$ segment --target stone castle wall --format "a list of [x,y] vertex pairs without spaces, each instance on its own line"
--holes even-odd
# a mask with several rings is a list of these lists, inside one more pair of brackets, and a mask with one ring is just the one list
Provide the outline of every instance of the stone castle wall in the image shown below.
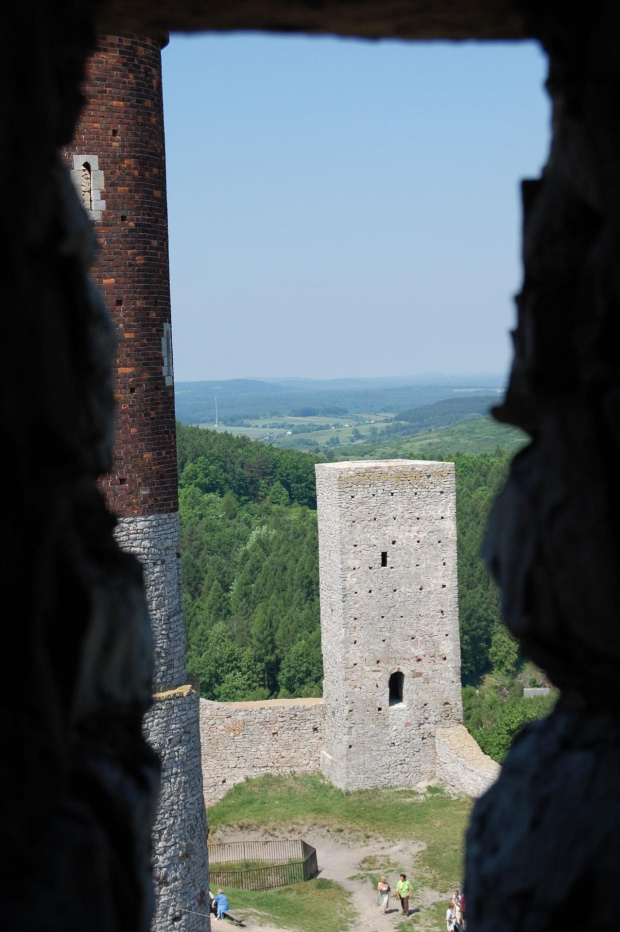
[[200,725],[202,749],[204,801],[207,806],[212,805],[224,796],[230,787],[248,778],[267,774],[284,775],[295,773],[311,773],[320,771],[320,754],[324,741],[324,701],[310,698],[243,702],[221,703],[200,699]]
[[[202,750],[202,775],[205,807],[211,806],[223,797],[231,787],[249,778],[270,774],[280,776],[292,774],[325,772],[324,759],[324,731],[326,708],[323,699],[297,699],[254,702],[221,703],[200,699],[200,735]],[[435,768],[426,777],[426,782],[438,782],[471,797],[480,796],[496,780],[500,770],[499,765],[481,751],[476,742],[462,725],[439,726],[431,741]]]
[[[384,785],[408,785],[433,778],[436,772],[435,735],[437,727],[462,723],[457,587],[455,479],[453,463],[396,460],[321,464],[316,466],[319,538],[321,615],[326,719],[323,771],[340,788],[349,790]],[[402,679],[401,701],[390,698],[390,679],[394,673]]]

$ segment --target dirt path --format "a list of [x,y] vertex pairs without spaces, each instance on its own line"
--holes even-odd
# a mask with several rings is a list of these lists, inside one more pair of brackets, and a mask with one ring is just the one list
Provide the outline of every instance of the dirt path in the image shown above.
[[[386,932],[394,929],[395,921],[403,917],[400,903],[394,894],[399,872],[403,871],[412,877],[413,857],[422,846],[409,842],[401,842],[395,845],[375,844],[362,847],[342,844],[329,835],[314,836],[310,833],[308,840],[317,850],[320,875],[339,883],[352,894],[352,904],[357,916],[354,932]],[[373,875],[382,870],[383,865],[392,890],[387,914],[383,914],[377,904],[377,891],[364,875],[367,871],[362,870],[370,861],[378,866],[372,871]],[[415,908],[415,904],[410,903],[410,916]]]
[[[316,848],[320,876],[338,883],[351,894],[352,907],[357,915],[352,927],[353,932],[391,932],[402,917],[400,904],[394,893],[399,872],[404,872],[413,879],[415,856],[425,847],[420,843],[405,841],[393,845],[380,841],[370,844],[360,844],[356,838],[345,833],[334,834],[310,829],[303,832],[301,837]],[[385,873],[392,890],[387,914],[383,914],[377,904],[377,892],[366,875],[370,873],[375,874],[381,871]],[[223,842],[265,838],[263,834],[228,830],[224,833],[219,831],[213,841]],[[261,922],[261,916],[252,917],[247,914],[246,929],[264,932],[297,932],[294,928],[284,930]],[[435,891],[423,887],[419,898],[420,902],[410,902],[410,916],[416,915],[420,906],[427,906],[441,896]],[[219,929],[220,923],[212,923],[215,932]]]

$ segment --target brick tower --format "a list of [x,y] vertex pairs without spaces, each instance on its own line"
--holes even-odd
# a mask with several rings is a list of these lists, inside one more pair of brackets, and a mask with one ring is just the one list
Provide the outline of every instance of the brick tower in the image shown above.
[[202,794],[197,692],[186,683],[184,622],[181,597],[174,398],[171,331],[164,132],[161,81],[161,41],[151,38],[101,36],[90,62],[85,92],[87,102],[72,143],[65,153],[73,181],[93,224],[101,247],[93,276],[103,294],[116,327],[118,344],[115,392],[117,407],[117,428],[114,469],[100,480],[110,508],[119,519],[117,534],[121,546],[139,556],[143,566],[154,641],[154,705],[146,723],[147,737],[161,757],[162,783],[159,812],[154,832],[154,868],[156,903],[154,929],[205,930],[209,927],[205,904],[208,879],[205,813]]
[[439,727],[462,724],[457,584],[455,486],[453,463],[395,460],[333,463],[316,465],[319,536],[321,622],[324,669],[325,747],[321,757],[324,775],[340,789],[351,790],[381,786],[407,786],[436,777],[437,769],[435,738]]

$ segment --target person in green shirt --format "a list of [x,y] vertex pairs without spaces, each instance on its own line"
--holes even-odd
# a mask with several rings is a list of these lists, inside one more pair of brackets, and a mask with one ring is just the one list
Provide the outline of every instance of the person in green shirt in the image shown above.
[[396,886],[396,894],[401,904],[401,910],[407,917],[409,913],[409,898],[412,893],[412,883],[406,878],[406,874],[402,873],[401,874]]

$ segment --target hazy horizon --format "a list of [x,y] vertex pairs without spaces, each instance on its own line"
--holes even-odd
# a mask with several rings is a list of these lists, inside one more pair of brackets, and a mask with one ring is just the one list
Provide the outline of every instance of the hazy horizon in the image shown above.
[[224,376],[217,378],[201,378],[189,379],[175,378],[175,384],[203,382],[255,381],[270,382],[296,382],[365,381],[407,381],[416,380],[424,382],[429,380],[434,382],[444,380],[451,382],[461,379],[472,381],[478,379],[485,380],[506,381],[509,374],[491,371],[485,372],[459,372],[453,373],[433,372],[415,373],[408,375],[404,374],[367,376],[359,374],[347,376],[337,375],[318,376],[312,375],[292,375],[280,374],[276,375],[252,374],[233,376]]

